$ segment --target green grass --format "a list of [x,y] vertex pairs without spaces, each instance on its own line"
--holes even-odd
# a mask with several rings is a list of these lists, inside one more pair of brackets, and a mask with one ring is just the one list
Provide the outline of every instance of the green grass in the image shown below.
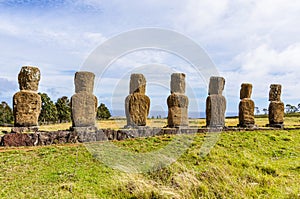
[[[63,146],[59,145],[42,147],[4,148],[0,149],[0,198],[300,198],[300,188],[299,184],[300,174],[300,130],[280,130],[276,131],[222,132],[217,142],[208,155],[201,157],[200,149],[206,138],[203,134],[189,135],[192,142],[190,146],[175,162],[168,166],[157,165],[153,170],[137,174],[123,172],[105,165],[102,161],[97,159],[81,144]],[[168,147],[170,142],[174,141],[178,136],[165,135],[160,137],[144,138],[115,142],[110,142],[121,150],[136,154],[147,154]],[[118,159],[118,154],[115,154],[115,159]]]

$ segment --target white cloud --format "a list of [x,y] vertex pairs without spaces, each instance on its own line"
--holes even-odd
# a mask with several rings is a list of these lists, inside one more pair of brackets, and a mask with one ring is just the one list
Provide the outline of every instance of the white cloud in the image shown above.
[[[73,92],[73,77],[72,73],[64,74],[64,71],[77,71],[92,50],[109,37],[128,30],[143,27],[160,27],[178,31],[190,37],[205,48],[221,73],[227,79],[225,93],[228,98],[229,109],[236,110],[236,105],[239,100],[240,83],[245,82],[253,83],[253,99],[267,103],[269,84],[274,83],[281,83],[283,87],[283,99],[293,104],[300,98],[299,91],[298,75],[300,71],[299,63],[300,43],[300,1],[286,0],[248,0],[226,0],[212,1],[206,0],[168,1],[150,0],[129,2],[117,0],[108,1],[86,0],[69,0],[59,6],[41,12],[37,7],[29,13],[25,9],[5,8],[0,7],[0,43],[3,48],[0,59],[0,68],[2,72],[2,76],[14,82],[21,66],[27,64],[36,65],[40,67],[42,73],[41,90],[52,92],[54,96],[65,95]],[[204,103],[202,97],[208,94],[205,85],[195,76],[191,67],[178,57],[160,52],[137,52],[122,57],[113,64],[106,77],[107,90],[113,89],[114,83],[126,73],[139,67],[149,64],[160,64],[168,66],[174,70],[187,73],[187,82],[192,88],[201,90],[204,94],[198,95],[200,103]],[[107,96],[101,96],[101,99],[108,100]],[[128,87],[127,81],[123,87]],[[156,92],[152,96],[159,96]]]

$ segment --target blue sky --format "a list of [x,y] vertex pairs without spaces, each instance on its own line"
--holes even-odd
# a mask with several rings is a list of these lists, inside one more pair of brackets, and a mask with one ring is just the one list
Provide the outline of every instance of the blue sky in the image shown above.
[[[114,36],[133,29],[149,27],[164,28],[178,32],[192,39],[202,47],[215,64],[219,74],[227,79],[224,94],[227,99],[227,111],[232,112],[237,112],[240,84],[244,82],[253,83],[253,91],[252,98],[261,110],[268,107],[268,100],[269,84],[274,83],[279,83],[283,85],[282,99],[285,103],[296,104],[300,103],[299,81],[300,67],[300,1],[292,0],[262,0],[258,1],[230,0],[213,1],[209,0],[174,0],[170,1],[146,0],[141,1],[101,0],[56,0],[52,1],[14,0],[0,0],[0,70],[0,100],[11,103],[12,95],[18,91],[17,76],[22,65],[31,65],[40,67],[42,75],[39,91],[48,93],[54,101],[64,95],[71,97],[74,91],[73,80],[74,73],[80,69],[85,61],[97,46]],[[157,50],[145,50],[128,54],[116,60],[100,82],[96,83],[95,94],[100,102],[104,102],[112,109],[122,109],[127,94],[130,71],[140,71],[138,69],[159,66],[173,69],[161,77],[168,85],[170,72],[174,71],[187,73],[187,83],[191,92],[187,91],[191,101],[190,109],[204,111],[207,92],[206,84],[202,81],[195,79],[188,63],[169,53]],[[166,111],[166,98],[169,94],[168,88],[155,83],[150,74],[147,89],[147,94],[151,99],[153,108],[159,110]],[[157,74],[156,70],[152,74]]]

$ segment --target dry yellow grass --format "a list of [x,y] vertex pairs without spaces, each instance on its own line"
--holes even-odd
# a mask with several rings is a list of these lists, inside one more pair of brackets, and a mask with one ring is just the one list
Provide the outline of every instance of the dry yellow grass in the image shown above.
[[[98,128],[107,129],[118,129],[123,128],[126,124],[126,119],[111,119],[107,120],[101,120],[97,121],[97,126]],[[39,128],[42,131],[49,131],[66,130],[70,129],[71,125],[71,123],[62,123],[60,124],[41,125]],[[160,128],[161,127],[165,127],[167,124],[167,119],[148,119],[147,122],[147,126]],[[299,127],[300,125],[300,117],[285,117],[285,127]],[[190,119],[189,122],[189,126],[193,128],[197,128],[204,127],[205,125],[205,119]],[[255,118],[255,122],[257,126],[261,127],[265,127],[268,122],[268,118]],[[238,122],[238,118],[227,118],[225,121],[225,125],[228,126],[237,126]],[[7,131],[5,132],[10,132],[11,128],[12,127],[0,127],[0,132]]]

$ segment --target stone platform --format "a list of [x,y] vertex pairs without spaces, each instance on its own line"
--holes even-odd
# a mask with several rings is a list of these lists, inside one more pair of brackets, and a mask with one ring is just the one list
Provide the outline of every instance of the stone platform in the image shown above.
[[[245,128],[237,127],[211,128],[202,127],[204,128],[194,128],[190,127],[176,128],[160,128],[140,127],[132,129],[96,129],[95,127],[91,128],[79,128],[61,131],[54,131],[50,132],[38,131],[27,133],[18,133],[14,132],[8,133],[1,137],[0,138],[0,146],[4,146],[7,147],[12,146],[16,147],[23,146],[39,146],[55,144],[74,143],[94,142],[99,141],[119,140],[123,140],[142,137],[148,137],[164,135],[183,134],[192,134],[201,133],[205,134],[211,132],[245,131],[266,130],[278,130],[280,128],[264,127]],[[291,130],[289,128],[283,128],[279,130]],[[296,128],[291,129],[300,129],[300,127]]]

